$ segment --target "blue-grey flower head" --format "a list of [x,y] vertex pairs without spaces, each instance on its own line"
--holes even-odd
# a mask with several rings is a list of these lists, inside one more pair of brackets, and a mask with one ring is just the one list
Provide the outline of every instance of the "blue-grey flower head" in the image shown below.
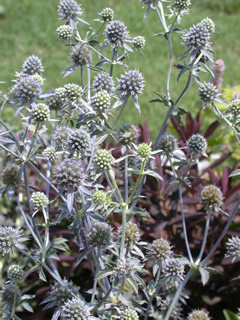
[[96,93],[91,99],[91,105],[93,109],[94,110],[99,114],[101,114],[109,109],[111,105],[111,98],[109,94],[106,90],[104,90]]
[[88,320],[90,317],[90,310],[86,303],[78,298],[73,298],[68,300],[64,303],[64,304],[61,311],[61,319],[64,320]]
[[3,184],[7,185],[8,186],[17,186],[19,183],[19,179],[18,175],[20,170],[20,167],[17,165],[13,163],[11,164],[9,164],[3,169],[2,174],[2,178]]
[[162,271],[161,269],[164,278],[168,281],[172,281],[176,282],[180,280],[183,280],[184,272],[184,266],[179,259],[171,257],[167,259],[166,259],[163,264],[162,267]]
[[95,155],[94,160],[97,167],[103,170],[105,170],[110,169],[114,160],[114,159],[110,151],[104,149],[99,149]]
[[71,26],[67,25],[63,25],[59,26],[56,30],[56,32],[59,38],[61,38],[63,40],[70,40],[73,35],[73,30]]
[[91,52],[86,45],[83,45],[79,43],[73,47],[72,50],[71,58],[72,60],[76,65],[83,66],[91,63],[92,59],[92,54]]
[[127,308],[129,309],[127,309],[124,311],[121,319],[124,320],[139,320],[139,317],[137,312],[133,309]]
[[74,101],[81,97],[81,96],[83,93],[83,89],[78,85],[73,83],[69,83],[69,84],[64,85],[65,93],[65,97],[71,101]]
[[23,64],[22,69],[23,74],[28,75],[38,74],[40,75],[42,74],[44,70],[40,58],[34,55],[33,55],[31,56],[30,56],[25,60]]
[[[137,245],[140,239],[140,234],[138,226],[135,223],[129,222],[126,224],[125,237],[125,243],[127,247],[131,247],[132,246]],[[122,227],[120,227],[118,231],[118,238],[120,242],[122,235]]]
[[177,144],[176,140],[174,136],[170,134],[166,134],[160,137],[159,143],[157,148],[164,151],[162,152],[167,155],[168,155],[175,151],[176,147],[177,149]]
[[60,282],[55,281],[50,290],[48,294],[48,296],[49,296],[55,300],[57,305],[61,305],[62,306],[67,300],[71,299],[72,295],[71,293],[76,294],[79,292],[79,288],[74,285],[72,281],[69,281],[65,279],[62,280],[64,286],[59,283]]
[[137,96],[143,92],[144,84],[144,79],[141,73],[137,70],[130,70],[121,75],[120,79],[118,80],[119,84],[117,88],[119,90],[126,96],[126,95],[130,95],[136,98],[137,98]]
[[234,258],[240,258],[240,238],[237,236],[232,236],[230,239],[229,237],[226,243],[226,256],[230,256]]
[[114,13],[113,9],[109,8],[105,8],[98,14],[103,18],[101,19],[105,22],[108,22],[113,21],[114,17]]
[[63,102],[61,98],[56,94],[56,90],[53,90],[47,93],[51,94],[50,96],[45,99],[47,100],[45,100],[47,105],[48,105],[51,110],[61,110],[61,108],[63,104]]
[[118,20],[113,20],[115,21],[111,21],[106,27],[106,29],[105,31],[108,42],[114,45],[123,45],[126,40],[128,39],[129,35],[127,29],[127,28],[124,23]]
[[105,90],[109,93],[113,92],[114,88],[114,82],[111,76],[106,72],[103,71],[99,73],[94,77],[93,84],[93,90],[96,92],[100,91]]
[[111,226],[106,223],[102,222],[93,222],[93,223],[88,233],[88,241],[91,246],[99,248],[107,248],[112,242],[112,230]]
[[137,143],[139,138],[139,133],[137,127],[131,124],[125,123],[120,127],[118,135],[119,137],[119,142],[124,145],[129,145],[132,143]]
[[83,12],[80,5],[74,0],[60,0],[59,6],[58,7],[58,11],[60,20],[73,20],[77,17],[83,14],[81,13]]
[[80,155],[81,155],[82,158],[86,157],[90,152],[91,150],[92,143],[90,135],[86,129],[87,128],[82,128],[78,129],[74,129],[68,137],[68,148],[71,154],[75,152]]
[[36,81],[33,77],[34,76],[28,75],[30,76],[26,76],[19,79],[16,85],[16,93],[18,97],[23,99],[26,100],[31,100],[35,99],[39,97],[42,91],[40,83]]
[[74,190],[76,190],[83,181],[84,177],[83,178],[82,165],[81,160],[75,159],[64,159],[57,167],[56,165],[55,174],[55,179],[54,183],[60,186],[60,188],[70,188]]
[[201,154],[204,155],[206,154],[207,146],[207,141],[202,135],[198,134],[194,134],[187,140],[186,145],[189,151],[189,154],[196,155],[198,158]]
[[19,265],[12,265],[8,268],[7,275],[9,280],[14,282],[20,280],[22,280],[24,275],[24,273],[22,267]]
[[211,210],[216,211],[222,206],[223,202],[223,196],[221,190],[217,187],[213,185],[209,185],[205,187],[204,187],[202,191],[201,192],[201,196],[200,196],[203,207],[207,210]]
[[58,127],[55,132],[53,136],[53,138],[54,144],[57,150],[65,150],[67,146],[68,140],[68,138],[72,131],[73,130],[68,127],[62,126],[64,127]]
[[137,37],[133,37],[132,42],[135,49],[140,50],[144,48],[146,43],[145,38],[142,36],[135,36]]
[[150,245],[148,249],[149,251],[149,255],[157,261],[160,262],[162,262],[166,260],[172,256],[173,252],[172,253],[172,248],[170,244],[167,240],[163,238],[159,238],[159,239],[154,240],[152,244]]
[[7,255],[10,251],[12,249],[20,242],[21,242],[22,235],[22,231],[17,228],[14,228],[10,226],[0,226],[0,254],[4,256],[5,255]]
[[190,30],[183,35],[184,43],[187,47],[194,49],[201,49],[206,47],[209,43],[210,38],[210,34],[206,26],[201,23],[197,24],[190,28]]
[[210,34],[215,32],[215,24],[212,19],[211,19],[207,17],[201,21],[201,25],[202,23],[208,30]]
[[50,115],[50,111],[48,106],[45,104],[43,103],[39,103],[35,105],[32,110],[32,118],[37,122],[44,122],[48,120]]
[[51,147],[47,147],[43,152],[43,155],[46,156],[48,161],[52,161],[56,160],[57,156],[56,153],[56,149],[54,147],[50,146]]
[[194,310],[190,313],[189,314],[187,320],[211,320],[211,319],[208,314],[205,310]]
[[216,98],[217,98],[219,93],[217,88],[214,84],[205,82],[203,83],[201,83],[199,89],[199,95],[201,99],[204,104],[211,103],[213,103]]

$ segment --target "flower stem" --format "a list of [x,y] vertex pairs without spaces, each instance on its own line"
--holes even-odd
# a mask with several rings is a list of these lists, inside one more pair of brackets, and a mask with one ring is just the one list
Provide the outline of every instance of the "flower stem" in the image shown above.
[[210,222],[211,214],[211,210],[209,210],[208,213],[205,226],[204,235],[202,244],[200,252],[197,260],[196,263],[197,265],[200,262],[204,252],[207,240],[209,226]]

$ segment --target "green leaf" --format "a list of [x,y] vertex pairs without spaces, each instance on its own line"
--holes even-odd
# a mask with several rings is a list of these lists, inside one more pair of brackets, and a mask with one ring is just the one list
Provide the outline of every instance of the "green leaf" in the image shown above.
[[199,271],[201,275],[201,278],[203,286],[205,286],[208,281],[210,276],[209,277],[209,273],[205,268],[201,267],[200,266]]
[[128,277],[127,280],[128,284],[129,283],[136,293],[137,295],[138,293],[138,285],[136,281],[131,277]]
[[228,176],[231,177],[232,177],[240,175],[240,169],[238,169],[234,171]]
[[98,273],[96,277],[97,280],[100,280],[108,276],[112,275],[114,271],[112,270],[114,269],[109,269],[105,270],[101,272]]
[[238,320],[238,318],[237,314],[233,313],[232,311],[228,310],[225,309],[223,312],[224,315],[226,320]]

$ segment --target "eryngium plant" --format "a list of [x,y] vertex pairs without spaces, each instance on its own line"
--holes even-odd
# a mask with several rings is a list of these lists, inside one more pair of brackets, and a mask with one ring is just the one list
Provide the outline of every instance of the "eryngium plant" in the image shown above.
[[[124,111],[131,99],[140,114],[141,108],[138,101],[144,91],[144,79],[143,70],[121,68],[127,58],[131,66],[131,55],[143,50],[146,43],[142,35],[132,36],[124,23],[116,19],[113,8],[103,8],[101,12],[96,14],[96,26],[84,21],[82,6],[74,0],[60,0],[58,8],[59,19],[66,21],[56,29],[57,36],[69,47],[68,60],[75,64],[62,72],[65,77],[80,68],[80,77],[78,83],[68,83],[44,93],[43,65],[40,58],[33,55],[25,60],[12,88],[2,96],[2,108],[14,108],[22,128],[20,134],[11,131],[11,126],[1,120],[0,147],[5,155],[2,173],[2,197],[8,196],[16,208],[7,225],[0,226],[0,249],[2,270],[6,283],[2,286],[0,309],[4,319],[20,319],[23,309],[32,312],[42,307],[52,319],[121,319],[125,320],[152,319],[187,319],[191,320],[210,319],[209,312],[199,308],[190,312],[185,307],[189,301],[184,289],[193,276],[200,278],[205,286],[213,269],[207,266],[238,211],[239,201],[231,213],[224,212],[224,198],[219,186],[205,185],[199,195],[198,208],[202,207],[206,223],[198,256],[193,255],[188,236],[188,224],[185,219],[183,191],[191,187],[190,169],[197,167],[208,146],[206,138],[198,133],[189,137],[182,146],[172,134],[165,133],[168,118],[177,114],[179,121],[184,111],[178,104],[196,80],[199,87],[199,94],[203,107],[210,106],[220,119],[224,120],[228,127],[226,132],[233,130],[238,142],[240,108],[238,99],[228,103],[229,109],[223,114],[215,103],[220,101],[218,90],[212,82],[201,82],[202,71],[210,71],[209,63],[213,62],[212,35],[215,30],[215,23],[208,17],[191,27],[178,40],[185,48],[183,63],[176,66],[180,69],[179,79],[185,72],[188,77],[178,98],[173,101],[170,87],[173,58],[171,37],[181,30],[178,25],[185,14],[190,12],[191,0],[175,0],[170,3],[156,0],[141,0],[148,12],[155,12],[160,24],[159,36],[164,36],[168,43],[169,53],[169,65],[165,90],[151,102],[164,103],[168,111],[154,143],[142,139],[139,128],[131,124],[118,125]],[[183,248],[181,252],[175,252],[175,246],[170,243],[170,235],[166,230],[149,244],[149,237],[142,238],[142,228],[150,218],[143,205],[151,206],[150,196],[143,200],[142,189],[148,176],[162,184],[166,174],[171,180],[166,201],[176,200],[170,211],[181,212]],[[209,225],[219,212],[224,213],[228,220],[216,242],[210,249],[206,250]],[[226,241],[226,257],[240,258],[240,237],[233,236]],[[43,301],[40,301],[39,289],[46,282]],[[115,70],[116,64],[122,72],[116,79]],[[83,33],[80,23],[85,23],[87,31]],[[27,295],[26,291],[35,291],[37,296]],[[160,164],[160,170],[156,170],[156,163]]]

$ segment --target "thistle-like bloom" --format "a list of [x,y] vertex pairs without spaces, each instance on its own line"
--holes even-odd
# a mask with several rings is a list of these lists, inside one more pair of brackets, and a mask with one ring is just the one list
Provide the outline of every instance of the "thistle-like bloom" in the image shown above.
[[123,22],[116,20],[115,21],[111,21],[106,27],[105,34],[106,32],[106,37],[109,43],[113,44],[114,45],[123,45],[126,40],[127,40],[129,36],[128,33],[127,28]]
[[64,159],[57,167],[56,165],[55,176],[55,180],[54,182],[62,188],[72,188],[73,190],[77,189],[82,182],[83,180],[82,165],[81,160],[73,159]]
[[90,311],[88,306],[83,301],[78,298],[72,298],[74,299],[70,299],[66,302],[65,302],[61,312],[61,319],[64,320],[88,320],[90,316]]
[[73,130],[72,131],[68,138],[68,148],[71,154],[72,153],[73,154],[75,152],[82,156],[83,157],[87,156],[91,149],[91,139],[89,134],[86,129],[87,128],[82,128]]
[[146,159],[150,157],[152,148],[150,147],[152,146],[146,143],[141,143],[140,145],[139,143],[137,150],[138,154],[142,159]]
[[14,301],[14,299],[16,299],[15,301],[19,301],[19,300],[21,297],[21,292],[19,288],[17,287],[16,286],[14,282],[11,282],[3,286],[2,291],[1,298],[2,302],[9,304],[7,305],[12,305]]
[[144,84],[144,79],[141,73],[137,70],[130,70],[121,75],[120,79],[118,80],[119,84],[117,88],[119,90],[123,93],[124,96],[130,95],[135,98],[137,98],[137,96],[143,92]]
[[172,250],[172,248],[170,244],[167,240],[163,238],[159,238],[159,239],[154,240],[152,244],[148,247],[149,255],[152,257],[157,261],[160,263],[164,262],[165,261],[171,257],[173,253]]
[[179,10],[187,10],[191,4],[191,1],[189,0],[175,0],[173,4],[173,7]]
[[203,310],[193,310],[188,316],[187,320],[209,320],[211,319],[208,314],[208,313]]
[[59,103],[60,104],[64,104],[62,103],[66,102],[67,98],[66,97],[66,89],[64,87],[60,87],[55,90],[56,94],[56,97]]
[[48,106],[46,104],[42,103],[38,103],[33,107],[32,114],[32,118],[37,122],[44,122],[48,120],[50,115],[50,111]]
[[64,85],[65,93],[65,97],[69,99],[70,101],[74,101],[78,99],[83,93],[83,89],[78,85],[73,83],[69,83],[69,84]]
[[99,248],[106,248],[111,244],[112,240],[112,230],[111,226],[106,223],[98,222],[94,222],[88,233],[88,241],[91,246]]
[[52,161],[56,160],[57,156],[56,153],[56,149],[53,147],[48,147],[43,151],[43,155],[47,157],[47,160],[52,162]]
[[57,32],[58,37],[64,40],[70,40],[73,35],[73,30],[71,26],[67,25],[63,25],[59,26],[56,30],[56,34]]
[[18,176],[20,168],[18,165],[14,164],[8,164],[4,169],[2,173],[2,177],[3,183],[4,184],[8,186],[12,186],[13,187],[18,185],[19,181],[19,180]]
[[94,204],[99,205],[104,205],[104,204],[106,200],[106,193],[101,190],[97,190],[93,193],[92,202],[93,200]]
[[234,259],[239,258],[240,258],[240,238],[236,236],[232,236],[234,237],[229,238],[226,243],[226,256],[230,256],[234,258]]
[[239,117],[240,115],[240,99],[234,99],[234,100],[230,102],[229,107],[230,114],[236,117]]
[[202,135],[198,134],[194,134],[187,140],[186,145],[189,151],[189,154],[194,155],[197,157],[199,157],[201,154],[206,156],[207,145],[207,141],[206,140]]
[[111,98],[109,94],[106,90],[104,90],[96,93],[91,99],[91,105],[94,110],[98,113],[101,114],[109,109],[111,105]]
[[223,202],[223,196],[221,190],[217,187],[213,185],[209,185],[209,186],[204,187],[201,193],[200,199],[201,197],[201,202],[206,210],[211,210],[216,211],[222,206]]
[[205,106],[208,103],[213,103],[214,101],[218,96],[218,90],[214,84],[210,83],[208,83],[204,82],[203,84],[202,82],[199,88],[199,95],[201,99]]
[[34,192],[32,195],[31,200],[33,204],[35,209],[37,210],[43,207],[47,206],[47,205],[49,202],[49,200],[47,196],[42,192]]
[[117,277],[120,279],[124,278],[124,277],[128,276],[132,277],[133,276],[139,271],[142,269],[141,265],[139,264],[139,260],[131,258],[122,259],[118,259],[116,263],[116,267],[115,268]]
[[187,47],[194,49],[200,49],[204,48],[208,45],[210,38],[210,34],[206,26],[201,23],[197,24],[190,28],[190,30],[183,35],[184,43]]
[[207,17],[201,21],[201,25],[202,23],[208,30],[210,34],[215,32],[215,24],[212,19],[211,19]]
[[133,38],[132,41],[133,45],[135,49],[140,50],[144,48],[146,43],[145,38],[142,36],[137,36]]
[[58,7],[58,11],[60,20],[72,20],[81,15],[82,15],[82,11],[83,12],[79,4],[74,0],[60,0],[59,6]]
[[14,282],[20,280],[22,280],[24,275],[24,273],[22,267],[19,265],[11,265],[8,270],[7,273],[8,278],[9,280]]
[[167,155],[168,155],[175,151],[177,147],[177,143],[175,137],[173,135],[167,134],[161,137],[158,145],[158,149],[163,150],[163,153]]
[[131,309],[126,309],[123,313],[122,318],[120,319],[125,320],[139,320],[139,318],[138,314],[135,310]]
[[103,18],[101,19],[105,22],[108,22],[113,21],[114,17],[114,13],[113,9],[109,8],[105,8],[98,14]]
[[33,80],[34,80],[42,86],[43,86],[45,80],[42,76],[38,74],[33,74],[35,75],[32,75]]
[[30,100],[38,98],[41,93],[42,92],[40,83],[39,83],[35,80],[34,80],[33,76],[29,75],[30,76],[26,76],[19,79],[16,85],[16,95],[25,100]]
[[23,64],[22,69],[23,74],[28,75],[38,74],[42,74],[44,70],[43,69],[42,63],[39,57],[33,55],[31,56],[30,56],[25,60]]
[[56,301],[54,302],[58,305],[63,305],[67,300],[71,299],[72,295],[71,293],[76,294],[78,294],[79,290],[79,287],[76,287],[73,283],[72,281],[69,281],[65,279],[61,281],[65,284],[64,285],[63,287],[59,282],[55,281],[50,290],[48,293],[48,300],[49,302],[49,297],[52,298],[51,301]]
[[103,71],[99,73],[94,77],[93,84],[93,90],[96,92],[105,90],[109,93],[113,92],[114,88],[114,82],[111,76],[106,72]]
[[184,272],[184,266],[179,259],[174,258],[170,257],[171,258],[166,259],[162,266],[162,270],[161,270],[163,275],[167,282],[168,281],[178,282],[179,280],[183,280]]
[[22,236],[22,231],[17,228],[14,228],[10,226],[0,226],[0,254],[4,255],[3,256],[9,253],[11,249],[13,249],[19,242],[23,241]]
[[[140,233],[138,228],[136,224],[131,222],[129,222],[126,224],[125,237],[125,242],[126,246],[131,247],[138,244],[138,243],[140,239]],[[118,239],[121,240],[122,234],[122,227],[120,227],[118,231]]]
[[73,47],[71,57],[72,60],[76,65],[83,66],[91,63],[92,59],[92,54],[91,52],[86,45],[83,45],[79,43]]
[[125,123],[120,127],[118,135],[119,137],[119,142],[124,145],[129,145],[132,143],[137,143],[139,138],[139,133],[137,127],[133,125]]
[[[53,90],[49,92],[49,94],[53,94],[52,95],[46,98],[46,103],[52,111],[53,110],[61,110],[62,105],[63,103],[61,97],[57,95],[56,90]],[[65,92],[64,93],[65,95]]]
[[71,129],[68,127],[58,127],[55,132],[53,136],[53,140],[56,147],[56,149],[60,149],[64,150],[67,146],[68,140],[69,135],[72,133],[72,129]]
[[104,149],[99,149],[101,150],[98,150],[94,158],[96,164],[98,168],[103,169],[101,170],[106,170],[111,168],[112,162],[113,164],[114,159],[111,153],[108,151]]
[[[179,303],[177,303],[172,311],[170,320],[171,319],[174,320],[182,320],[182,309]],[[160,308],[160,310],[164,313],[166,313],[168,310],[171,304],[172,301],[169,297],[161,301]]]

